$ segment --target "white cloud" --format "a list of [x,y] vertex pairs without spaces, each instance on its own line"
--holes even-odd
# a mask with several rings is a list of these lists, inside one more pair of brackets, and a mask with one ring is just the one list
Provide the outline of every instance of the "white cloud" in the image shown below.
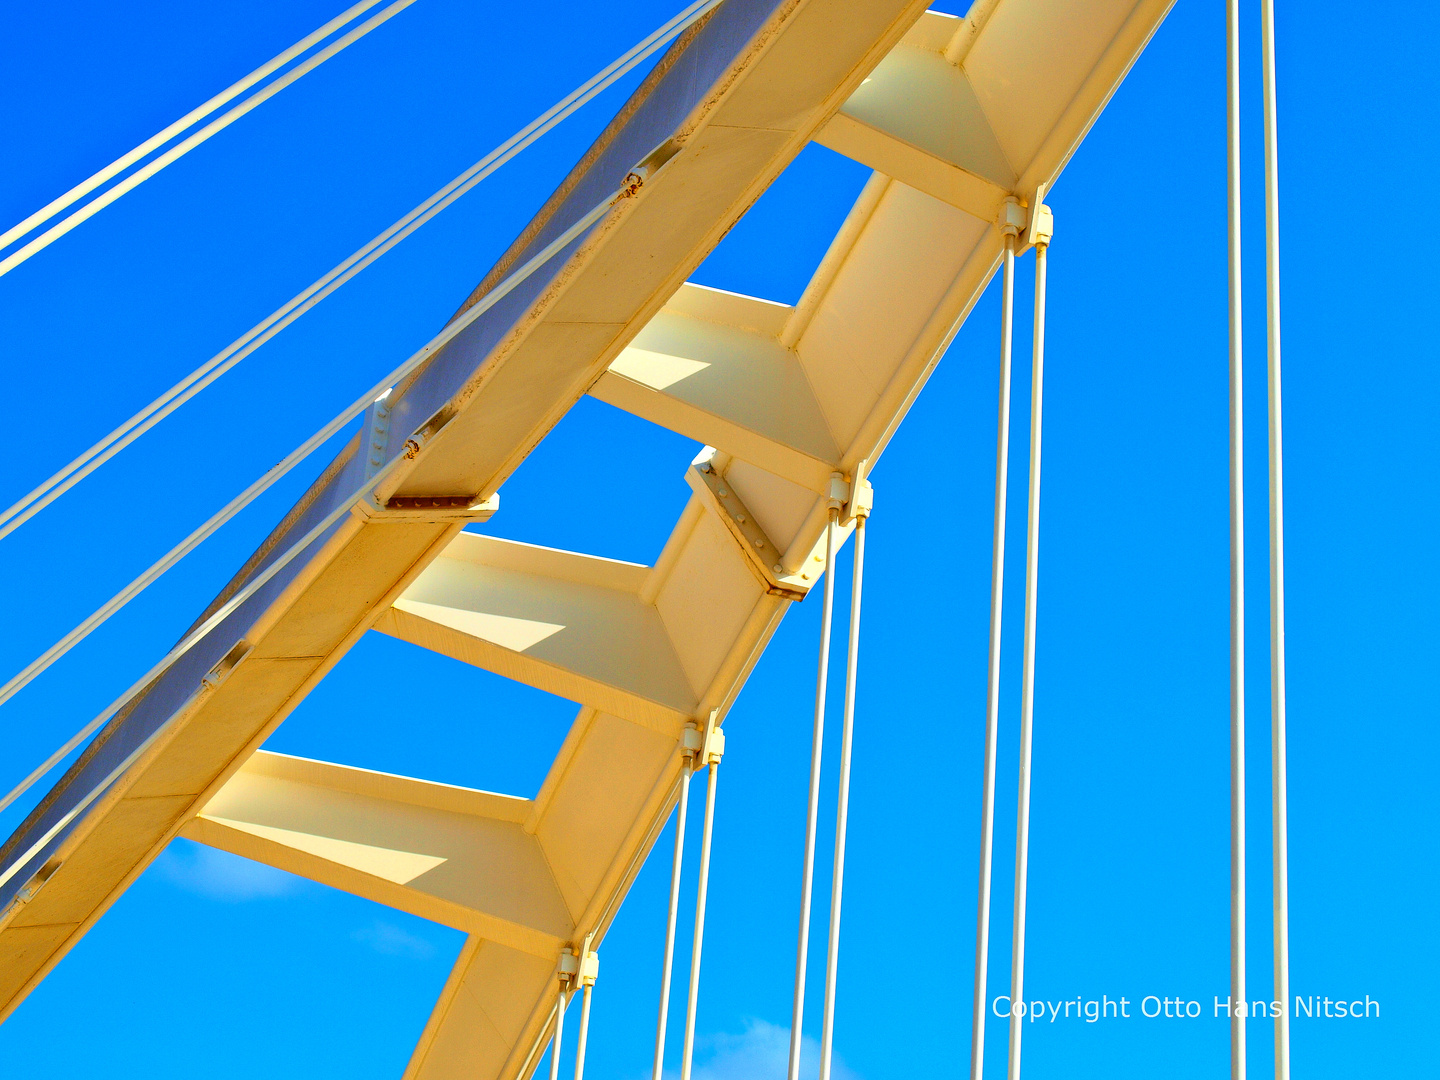
[[299,878],[285,872],[214,848],[184,840],[175,840],[156,861],[153,869],[162,879],[187,891],[213,899],[229,902],[238,902],[289,895],[297,891],[303,883]]
[[[786,1080],[789,1051],[789,1029],[758,1019],[748,1019],[741,1034],[723,1033],[701,1038],[698,1042],[700,1052],[693,1072],[694,1080]],[[818,1077],[819,1041],[808,1034],[801,1042],[801,1080],[814,1080]],[[832,1063],[832,1080],[859,1080],[858,1076],[836,1055]],[[679,1075],[667,1072],[667,1080]]]
[[420,960],[428,959],[434,955],[435,949],[431,943],[392,924],[377,920],[369,926],[355,930],[351,935],[352,939],[364,943],[377,952],[386,955],[399,956]]

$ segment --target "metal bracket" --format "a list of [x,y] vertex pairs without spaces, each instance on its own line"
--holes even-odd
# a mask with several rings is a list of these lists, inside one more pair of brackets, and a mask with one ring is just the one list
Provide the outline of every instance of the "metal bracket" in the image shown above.
[[998,216],[996,224],[1003,236],[1018,237],[1025,227],[1026,221],[1025,209],[1017,198],[1012,195],[1005,199]]
[[719,726],[719,709],[712,711],[703,729],[698,722],[693,721],[686,726],[682,736],[682,751],[692,762],[691,768],[696,771],[707,766],[720,763],[725,750],[725,734]]
[[[438,523],[454,521],[487,522],[499,508],[499,493],[494,493],[487,498],[477,495],[393,495],[382,506],[374,496],[358,501],[351,512],[366,521],[391,522],[397,521]],[[369,482],[386,465],[392,412],[390,398],[392,391],[388,390],[374,401],[367,412],[362,451],[365,455],[364,482]],[[405,447],[406,456],[415,458],[423,444],[439,432],[453,416],[448,410],[442,410],[417,432]]]
[[574,989],[584,986],[593,986],[598,979],[599,963],[598,952],[590,948],[595,934],[587,934],[580,948],[568,948],[562,951],[557,964],[556,975],[564,989]]
[[363,479],[368,483],[385,464],[385,452],[387,447],[391,413],[389,398],[392,391],[388,389],[374,401],[367,412],[367,417],[363,450],[366,462]]
[[810,587],[798,575],[785,572],[782,563],[782,553],[765,533],[733,488],[717,470],[711,459],[712,452],[708,447],[687,472],[687,481],[725,525],[745,553],[749,564],[769,594],[792,600],[803,600]]
[[439,523],[455,521],[468,522],[484,522],[489,520],[499,508],[499,492],[486,499],[476,496],[391,496],[382,508],[372,499],[362,499],[355,504],[351,512],[364,520],[381,523],[400,522],[422,522]]
[[840,515],[840,524],[844,527],[850,527],[857,518],[868,518],[873,508],[873,488],[867,479],[868,460],[862,460],[856,466],[854,472],[854,480],[849,484],[844,505]]
[[233,647],[202,677],[202,686],[208,690],[214,690],[227,678],[252,649],[251,643],[243,639]]
[[1025,233],[1023,242],[1025,246],[1048,246],[1053,237],[1054,227],[1053,213],[1043,202],[1047,185],[1041,184],[1037,188],[1032,204],[1029,225]]
[[18,890],[5,910],[0,913],[0,924],[4,924],[23,907],[32,900],[37,893],[53,876],[61,865],[60,859],[52,859],[45,864]]

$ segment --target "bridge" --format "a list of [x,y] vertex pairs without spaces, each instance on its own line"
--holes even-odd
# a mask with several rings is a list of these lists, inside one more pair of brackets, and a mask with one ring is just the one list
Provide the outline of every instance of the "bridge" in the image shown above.
[[[654,1076],[665,1068],[666,1024],[684,1025],[681,1080],[692,1072],[710,843],[729,712],[787,610],[814,592],[823,612],[794,1012],[796,1034],[809,1008],[824,1014],[821,1078],[830,1076],[851,739],[859,664],[865,528],[884,486],[871,484],[888,445],[954,337],[997,275],[1002,279],[1001,389],[986,755],[973,765],[983,782],[970,1074],[983,1072],[1005,535],[1011,341],[1017,261],[1030,255],[1036,282],[1017,892],[1009,1000],[1023,1002],[1027,817],[1037,611],[1046,253],[1058,226],[1044,199],[1171,7],[1170,0],[977,0],[963,19],[906,0],[712,0],[689,7],[626,63],[660,55],[639,88],[438,335],[307,444],[286,471],[337,430],[354,436],[168,654],[62,751],[85,747],[0,849],[0,1020],[18,1007],[175,837],[184,837],[454,928],[468,937],[406,1071],[407,1080],[519,1080],[535,1074],[551,1045],[577,1038],[580,1078],[600,945],[667,822],[679,815]],[[363,636],[372,630],[576,703],[572,727],[535,798],[481,791],[265,751],[264,742]],[[503,514],[504,483],[585,395],[705,445],[684,475],[691,496],[652,566],[506,540],[467,527]],[[796,305],[704,288],[687,278],[808,144],[818,143],[874,171]],[[812,899],[826,701],[840,682],[845,706],[826,980],[817,1005],[804,980]],[[1235,571],[1233,996],[1245,1001],[1243,569]],[[671,1003],[686,813],[704,815],[692,955]],[[1283,585],[1277,604],[1276,884],[1284,897]],[[837,555],[855,545],[843,673],[829,671]],[[1280,476],[1278,275],[1272,282],[1273,469]],[[1238,55],[1232,14],[1231,194],[1238,207]],[[1233,543],[1243,549],[1242,454],[1234,454]],[[1239,365],[1238,254],[1232,257],[1232,367]],[[1244,1017],[1232,1023],[1232,1075],[1245,1075]],[[1288,1016],[1277,1017],[1277,1076],[1288,1076]],[[1023,1016],[1011,1017],[1011,1080],[1020,1076]],[[1288,970],[1283,918],[1277,925],[1277,998]],[[6,513],[13,530],[54,496]],[[1266,36],[1268,115],[1273,124],[1273,46]],[[791,1080],[800,1070],[798,1033],[790,1053]],[[27,257],[18,246],[0,273]]]

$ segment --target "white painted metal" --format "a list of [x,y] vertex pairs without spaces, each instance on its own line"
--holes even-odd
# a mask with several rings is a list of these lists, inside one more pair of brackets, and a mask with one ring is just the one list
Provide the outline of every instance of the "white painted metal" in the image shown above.
[[587,982],[583,984],[581,1018],[577,1038],[576,1058],[574,1076],[575,1080],[583,1080],[590,1014],[591,997],[593,990],[593,983]]
[[788,1080],[799,1080],[803,1031],[804,1002],[808,961],[808,945],[820,787],[834,593],[834,561],[837,544],[839,506],[831,508],[826,534],[823,600],[811,752],[795,980],[787,1073]]
[[0,514],[0,539],[4,538],[250,355],[262,345],[299,318],[590,101],[646,60],[716,6],[721,0],[698,0],[516,133],[399,220],[249,330]]
[[996,773],[999,705],[1009,441],[1015,245],[1018,233],[1016,224],[1003,222],[1004,240],[995,492],[992,540],[992,568],[987,677],[985,742],[982,775],[982,804],[974,984],[972,1007],[971,1080],[982,1080],[987,1009],[988,965],[994,826],[994,793]]
[[719,763],[713,760],[708,767],[706,802],[698,877],[696,905],[684,1039],[680,1080],[691,1080],[695,1039],[703,940],[716,792]]
[[137,162],[299,56],[365,12],[377,6],[383,0],[362,0],[162,130],[69,190],[0,235],[0,248],[6,247]]
[[[1042,450],[1046,280],[1048,238],[1038,238],[1035,247],[1035,287],[1026,554],[1026,588],[1024,614],[1015,885],[1012,948],[1011,1003],[1024,1001],[1024,977],[1034,702],[1034,686],[1038,599],[1038,565]],[[1019,1080],[1024,1019],[1011,1010],[1008,1073],[1009,1080]],[[1031,236],[1045,212],[1042,188],[1036,195],[1031,211]]]
[[412,4],[416,0],[395,0],[391,4],[323,49],[303,61],[232,108],[99,195],[0,261],[0,276],[4,275],[182,156],[268,99]]
[[675,842],[673,856],[657,1026],[655,1056],[651,1080],[663,1080],[663,1068],[679,903],[688,802],[688,791],[692,772],[688,759],[681,769],[678,800],[675,818]]
[[1272,835],[1274,999],[1285,1004],[1275,1018],[1275,1080],[1290,1080],[1290,1022],[1288,892],[1288,845],[1283,461],[1278,149],[1278,123],[1273,0],[1261,0],[1265,159],[1267,344],[1268,380],[1271,611],[1272,769]]
[[550,1071],[550,1080],[559,1080],[560,1059],[563,1040],[563,1029],[564,1015],[571,996],[570,992],[562,989],[560,993],[559,1004],[555,1013],[553,1038],[551,1044]]
[[1246,977],[1246,877],[1244,588],[1243,413],[1241,250],[1240,87],[1239,0],[1227,0],[1226,16],[1228,260],[1229,304],[1229,475],[1230,497],[1230,715],[1231,853],[1230,1018],[1231,1080],[1244,1080],[1246,1073],[1247,982]]
[[535,801],[260,751],[250,760],[182,831],[186,837],[456,929],[538,959],[547,982],[555,979],[556,958],[567,964],[576,924],[532,823],[538,809]]
[[[837,806],[836,829],[829,920],[829,930],[819,1070],[819,1080],[830,1080],[833,1061],[834,1024],[839,955],[845,855],[853,739],[854,713],[857,684],[867,509],[855,520],[855,547],[853,559],[851,603]],[[858,469],[852,491],[851,506],[857,505],[863,482],[863,469]]]

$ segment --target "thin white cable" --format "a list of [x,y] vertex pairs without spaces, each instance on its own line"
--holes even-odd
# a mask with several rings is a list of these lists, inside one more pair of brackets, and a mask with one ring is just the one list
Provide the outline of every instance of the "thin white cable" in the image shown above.
[[718,4],[721,0],[699,0],[691,5],[410,212],[244,334],[0,514],[0,540],[8,535],[272,338],[564,120],[660,49]]
[[716,793],[719,762],[713,761],[708,766],[707,797],[702,835],[693,941],[680,1080],[691,1080],[703,941]]
[[587,981],[583,986],[582,995],[582,1004],[579,1028],[577,1035],[577,1043],[574,1080],[583,1080],[585,1060],[588,1038],[588,1032],[593,984]]
[[558,998],[556,1004],[552,1009],[546,1020],[545,1024],[535,1038],[519,1070],[514,1075],[523,1077],[530,1076],[530,1065],[542,1054],[545,1043],[545,1034],[560,1007],[561,1003]]
[[993,855],[995,788],[996,781],[1007,501],[1014,283],[1014,257],[1016,237],[1012,232],[1004,237],[1000,371],[992,555],[992,571],[987,680],[986,720],[982,788],[982,819],[978,890],[976,946],[972,1017],[971,1080],[983,1080]]
[[250,88],[383,0],[362,0],[350,8],[164,129],[69,190],[0,235],[0,249],[6,247],[114,177]]
[[[857,685],[861,608],[867,515],[856,517],[850,618],[836,825],[821,1045],[818,1080],[830,1080],[832,1070],[836,992],[837,988],[844,873],[855,703]],[[857,474],[856,487],[861,482]]]
[[412,4],[416,0],[397,0],[340,38],[283,74],[202,128],[105,191],[0,261],[0,277],[5,274],[85,221],[244,115]]
[[674,946],[676,934],[682,873],[684,844],[688,805],[688,790],[692,772],[691,756],[687,753],[682,760],[675,824],[676,833],[673,857],[661,989],[657,1027],[655,1059],[651,1080],[663,1080],[663,1065],[673,967]]
[[812,745],[802,877],[802,887],[787,1080],[799,1080],[803,1034],[804,1003],[808,960],[808,943],[812,901],[814,865],[820,792],[822,758],[834,594],[834,558],[837,545],[838,509],[832,507],[827,526],[822,617],[812,737]]
[[[166,670],[211,630],[263,587],[300,553],[349,512],[358,501],[369,494],[403,459],[403,455],[393,459],[352,498],[329,514],[278,560],[269,566],[208,618],[89,725],[86,730],[92,731],[119,712],[132,697]],[[1,888],[37,855],[72,821],[83,812],[168,729],[184,711],[177,711],[140,744],[75,806],[62,817],[18,859],[0,874]],[[8,795],[3,805],[7,805],[23,791],[23,787]]]
[[1247,1068],[1246,875],[1245,718],[1244,618],[1245,614],[1243,459],[1243,368],[1241,248],[1241,184],[1239,0],[1226,0],[1227,219],[1229,304],[1229,406],[1230,564],[1230,716],[1231,850],[1230,1018],[1231,1080],[1245,1080]]
[[555,1013],[555,1020],[554,1033],[551,1046],[550,1080],[559,1080],[560,1057],[562,1048],[564,1015],[571,995],[562,985]]
[[[1026,583],[1023,632],[1021,715],[1014,908],[1012,947],[1011,1005],[1008,1080],[1020,1080],[1023,1020],[1012,1007],[1023,1000],[1024,978],[1034,692],[1038,599],[1038,563],[1042,453],[1047,243],[1035,244],[1035,293],[1030,430],[1030,468],[1027,516]],[[1043,209],[1043,188],[1036,194],[1034,214]]]
[[1274,0],[1261,0],[1264,111],[1267,280],[1267,315],[1270,500],[1272,732],[1272,831],[1274,998],[1283,1004],[1275,1019],[1275,1080],[1290,1080],[1290,1025],[1288,891],[1288,845],[1283,468],[1278,160],[1278,128],[1274,38]]
[[[257,496],[366,409],[383,392],[400,381],[512,291],[551,258],[601,218],[613,204],[611,199],[599,204],[447,326],[439,334],[329,422],[300,447],[201,528],[207,536],[240,510]],[[260,586],[252,583],[186,638],[120,698],[65,743],[0,802],[2,812],[125,705],[132,696],[182,656],[215,625],[222,613],[228,613]],[[107,617],[124,604],[115,602],[123,596],[126,602],[139,592],[134,581],[76,630],[86,627],[84,633],[67,635],[65,649],[50,649],[41,660],[25,669],[26,682],[32,680],[105,619],[95,619],[103,611]],[[265,572],[271,576],[309,544],[314,531],[288,551],[282,559]],[[349,510],[349,505],[358,500],[358,496],[326,518],[326,527]],[[193,535],[180,545],[193,547],[206,537]],[[375,488],[374,479],[360,490],[362,496]],[[387,475],[394,461],[383,470]]]

